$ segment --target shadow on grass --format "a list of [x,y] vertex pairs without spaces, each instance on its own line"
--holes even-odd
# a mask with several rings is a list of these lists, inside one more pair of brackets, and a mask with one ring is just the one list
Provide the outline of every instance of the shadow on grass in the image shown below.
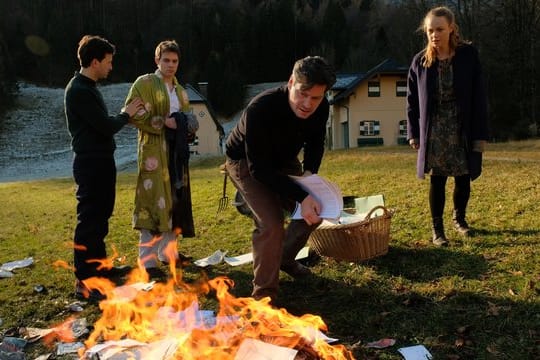
[[487,272],[489,266],[485,259],[480,255],[473,255],[469,253],[459,252],[454,248],[437,248],[433,247],[416,249],[391,246],[387,255],[370,261],[369,263],[376,267],[378,273],[394,276],[401,276],[411,281],[424,282],[429,282],[445,276],[458,276],[468,279],[477,279]]
[[490,237],[490,242],[482,245],[491,246],[500,246],[505,244],[503,243],[508,243],[508,237],[522,238],[518,241],[512,241],[513,245],[519,244],[520,245],[531,245],[540,243],[540,241],[537,236],[540,235],[540,229],[497,229],[493,230],[483,229],[476,229],[475,227],[473,234],[474,235],[473,239],[476,239],[484,237]]
[[[311,314],[320,316],[328,327],[326,334],[349,346],[361,343],[352,349],[355,359],[402,359],[396,349],[423,343],[436,358],[483,359],[532,359],[539,355],[537,337],[540,332],[540,324],[537,320],[540,315],[540,303],[519,298],[495,297],[480,288],[476,291],[464,290],[458,285],[450,289],[437,285],[437,279],[441,277],[459,275],[465,279],[476,279],[489,269],[482,257],[439,248],[414,249],[391,247],[387,255],[359,264],[339,263],[332,260],[312,257],[305,260],[316,272],[311,276],[297,281],[281,273],[278,307],[284,307],[289,313],[299,316]],[[220,276],[226,276],[234,281],[234,287],[230,291],[235,297],[246,297],[251,293],[252,269],[250,264],[234,268],[220,265],[204,269],[210,279]],[[397,341],[393,347],[379,350],[365,347],[365,343],[383,338],[392,338]],[[394,279],[399,276],[406,278],[415,283],[425,282],[430,289],[421,293],[413,286],[385,279]],[[346,274],[353,269],[362,272],[374,271],[375,276],[355,278]],[[193,273],[197,273],[197,269],[190,269]],[[208,297],[215,299],[212,292]]]
[[514,301],[466,291],[456,291],[445,296],[436,293],[428,295],[405,289],[397,292],[374,283],[361,286],[353,286],[325,278],[315,277],[308,281],[282,283],[282,301],[289,312],[298,315],[309,313],[320,315],[328,327],[328,335],[339,339],[344,343],[349,345],[360,342],[364,345],[369,342],[384,338],[396,338],[396,346],[381,350],[370,349],[363,346],[356,348],[353,353],[357,359],[377,359],[384,354],[384,359],[402,359],[397,353],[397,348],[419,344],[424,344],[437,359],[443,359],[452,354],[460,359],[532,359],[540,354],[538,346],[536,342],[540,327],[536,320],[540,311],[540,304],[534,302]]

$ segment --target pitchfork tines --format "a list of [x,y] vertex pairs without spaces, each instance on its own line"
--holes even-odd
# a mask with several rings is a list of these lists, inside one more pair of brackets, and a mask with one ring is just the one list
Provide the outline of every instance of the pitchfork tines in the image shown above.
[[229,199],[226,192],[227,180],[228,175],[226,171],[227,170],[222,170],[223,175],[224,173],[223,187],[223,191],[222,196],[219,200],[218,206],[217,213],[219,213],[223,211],[227,208],[229,201]]

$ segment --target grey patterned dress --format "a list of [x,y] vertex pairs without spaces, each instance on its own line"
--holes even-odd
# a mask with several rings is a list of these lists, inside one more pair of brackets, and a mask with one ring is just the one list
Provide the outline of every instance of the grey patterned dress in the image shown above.
[[437,93],[435,97],[435,106],[431,118],[431,122],[428,136],[425,172],[440,176],[460,176],[468,173],[467,159],[464,142],[461,136],[461,124],[458,122],[456,100],[453,88],[453,72],[451,58],[446,60],[440,61],[438,63]]

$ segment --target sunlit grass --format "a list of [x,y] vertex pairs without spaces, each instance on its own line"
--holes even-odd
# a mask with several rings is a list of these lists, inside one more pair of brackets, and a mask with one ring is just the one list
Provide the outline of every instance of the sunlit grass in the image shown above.
[[[474,238],[462,239],[450,228],[452,180],[448,184],[445,218],[451,243],[446,249],[435,248],[430,244],[429,211],[427,201],[429,181],[415,179],[415,152],[405,147],[353,149],[327,152],[320,173],[338,184],[344,195],[363,196],[384,193],[387,206],[396,211],[392,219],[390,251],[387,255],[360,263],[340,262],[327,258],[309,260],[315,276],[311,279],[293,282],[286,274],[282,276],[280,302],[295,314],[313,313],[321,315],[329,327],[330,334],[349,345],[360,342],[354,349],[356,358],[401,359],[396,348],[423,343],[437,359],[531,359],[539,356],[540,320],[540,262],[538,254],[540,231],[540,140],[504,144],[488,144],[482,177],[473,182],[468,218],[476,233]],[[32,256],[35,260],[33,267],[17,270],[14,278],[0,279],[0,307],[1,329],[17,326],[45,327],[67,319],[65,306],[74,300],[73,289],[74,277],[70,271],[52,267],[55,260],[72,261],[71,241],[76,218],[73,180],[63,179],[0,184],[0,229],[0,263]],[[251,220],[239,214],[232,206],[220,215],[216,214],[223,178],[218,168],[223,158],[212,158],[193,162],[191,169],[193,207],[197,237],[179,240],[180,250],[196,258],[207,256],[219,248],[236,256],[250,251]],[[118,179],[117,201],[107,242],[112,253],[112,245],[132,265],[136,264],[138,233],[131,228],[135,173],[121,173]],[[220,265],[208,270],[209,276],[226,275],[236,281],[232,293],[238,296],[249,296],[252,276],[250,264],[236,268]],[[382,350],[366,349],[362,344],[385,337],[396,338],[396,346]],[[199,268],[187,267],[184,278],[189,282],[200,276]],[[99,315],[96,307],[90,306],[82,313],[91,321]],[[211,298],[201,299],[203,306],[216,307],[215,301]],[[38,284],[44,285],[48,292],[38,294],[32,289]],[[228,197],[233,199],[234,189],[229,182]]]

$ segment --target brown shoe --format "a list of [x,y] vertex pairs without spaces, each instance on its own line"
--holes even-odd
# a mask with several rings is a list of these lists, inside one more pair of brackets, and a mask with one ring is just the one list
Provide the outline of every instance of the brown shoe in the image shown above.
[[307,267],[296,261],[290,264],[282,264],[280,268],[283,271],[290,275],[291,277],[295,278],[299,278],[306,277],[312,274],[311,270]]
[[264,298],[269,297],[270,299],[270,305],[274,305],[275,302],[277,298],[277,294],[276,291],[267,289],[262,289],[264,290],[260,290],[257,292],[252,294],[252,298],[253,298],[258,301],[263,299]]
[[163,280],[167,278],[167,274],[161,269],[157,267],[150,267],[152,268],[147,268],[145,269],[148,275],[150,280],[159,280],[157,281]]
[[[175,267],[177,268],[181,268],[190,265],[193,259],[191,256],[188,256],[178,252],[178,257],[176,261],[175,262]],[[169,266],[169,262],[165,260],[160,262],[165,266]]]
[[90,289],[80,280],[76,280],[75,289],[75,295],[77,299],[82,300],[86,300],[90,302],[99,302],[106,299],[106,295],[103,294],[96,289]]

